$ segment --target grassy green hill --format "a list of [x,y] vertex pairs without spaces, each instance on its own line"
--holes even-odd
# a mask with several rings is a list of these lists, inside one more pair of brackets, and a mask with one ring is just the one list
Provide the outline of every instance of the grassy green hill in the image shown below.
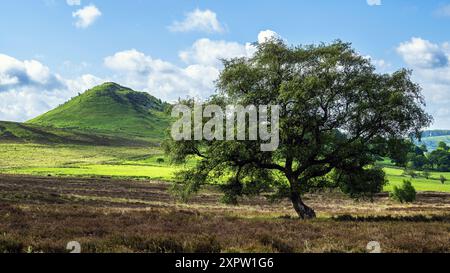
[[91,89],[50,111],[25,123],[5,122],[0,122],[0,142],[20,142],[74,144],[126,146],[147,145],[151,143],[160,143],[170,125],[170,116],[167,111],[170,105],[144,92],[137,92],[114,83],[106,83]]
[[88,134],[103,135],[115,137],[145,141],[160,141],[163,137],[170,123],[170,118],[167,112],[168,104],[144,92],[137,92],[114,83],[106,83],[91,89],[60,106],[42,115],[27,122],[25,126],[31,126],[50,127],[87,133]]

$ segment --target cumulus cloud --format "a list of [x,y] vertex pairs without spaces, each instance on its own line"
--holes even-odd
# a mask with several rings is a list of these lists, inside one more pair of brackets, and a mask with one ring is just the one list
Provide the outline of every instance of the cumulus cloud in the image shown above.
[[48,90],[29,86],[17,86],[0,93],[0,120],[15,121],[21,122],[29,120],[52,109],[65,102],[78,93],[106,81],[91,75],[84,75],[75,79],[67,80],[62,79],[64,85],[59,89]]
[[81,0],[66,0],[67,5],[72,6],[77,6],[81,5]]
[[[184,62],[184,65],[178,65],[156,58],[134,49],[118,52],[111,56],[104,58],[104,65],[115,72],[115,80],[135,89],[146,91],[166,101],[175,101],[179,98],[193,97],[202,98],[206,98],[213,94],[215,89],[215,81],[218,77],[223,66],[221,60],[239,57],[251,57],[257,50],[253,44],[233,42],[203,38],[194,42],[192,46],[179,52],[179,59]],[[260,32],[257,39],[262,43],[273,37],[280,37],[276,32],[268,30]]]
[[0,54],[0,92],[20,86],[35,87],[44,88],[50,90],[59,88],[62,86],[62,82],[57,75],[51,74],[49,68],[45,66],[41,63],[35,60],[30,60],[20,61],[14,58],[4,54]]
[[112,56],[106,57],[104,61],[105,65],[109,68],[113,70],[120,71],[132,71],[138,73],[147,73],[152,65],[153,59],[138,51],[134,49],[129,50],[118,52]]
[[75,26],[78,28],[86,28],[93,24],[102,14],[100,10],[95,6],[94,5],[90,5],[73,12],[72,15],[75,19],[76,18]]
[[171,31],[175,32],[179,32],[200,31],[210,33],[219,33],[224,32],[224,28],[217,18],[217,14],[210,10],[203,10],[197,9],[193,11],[188,13],[183,21],[175,21],[168,27]]
[[248,57],[254,54],[255,49],[250,43],[244,44],[246,45],[235,42],[219,41],[215,41],[205,38],[197,40],[188,50],[181,51],[179,54],[180,59],[187,63],[197,63],[205,65],[216,66],[220,65],[222,59],[228,59],[238,57]]
[[434,128],[450,128],[450,117],[447,113],[446,109],[450,109],[450,64],[449,60],[450,52],[450,43],[437,44],[421,38],[412,38],[411,40],[401,43],[397,48],[397,53],[402,57],[405,62],[413,71],[414,79],[421,85],[428,104],[427,108],[435,118]]
[[92,75],[83,75],[75,79],[65,79],[59,75],[51,72],[48,67],[36,60],[26,60],[22,61],[4,54],[0,54],[0,120],[25,121],[35,117],[49,110],[66,101],[77,93],[90,88],[104,81]]
[[270,30],[263,30],[265,31],[261,31],[258,36],[258,43],[262,44],[263,43],[270,41],[274,39],[282,39],[280,35],[274,31]]
[[370,6],[378,6],[382,5],[382,4],[381,0],[367,0],[367,4]]
[[110,82],[110,78],[101,78],[91,74],[83,74],[83,75],[70,79],[64,79],[65,87],[66,87],[64,91],[67,92],[65,95],[64,92],[61,98],[65,101],[64,102],[68,100],[71,97],[67,97],[67,95],[72,95],[76,93],[81,93],[91,88],[101,84],[105,82]]
[[219,70],[215,67],[199,64],[195,64],[184,67],[180,67],[168,62],[155,58],[133,49],[119,52],[104,59],[105,66],[118,73],[115,78],[126,85],[138,90],[144,90],[164,100],[173,101],[181,97],[205,97],[209,95],[214,87],[214,80],[219,76]]
[[448,65],[449,59],[446,51],[443,47],[421,38],[413,37],[410,41],[404,42],[399,45],[397,51],[402,57],[406,63],[412,66],[424,68],[432,68],[443,67]]
[[372,64],[376,67],[377,71],[381,72],[382,73],[386,73],[391,72],[392,64],[389,62],[383,59],[376,59],[369,55],[367,55],[363,57],[371,61]]
[[[227,59],[243,57],[251,57],[257,50],[255,46],[250,42],[243,44],[236,42],[232,42],[220,40],[218,41],[204,38],[196,41],[189,49],[181,51],[179,54],[180,59],[186,63],[193,64],[191,63],[196,63],[213,66],[220,67],[223,59]],[[270,30],[265,30],[258,33],[258,43],[262,44],[273,39],[283,39],[280,35],[274,31]]]
[[[221,58],[227,59],[237,57],[251,57],[256,51],[256,47],[249,43],[241,43],[218,40],[199,39],[188,48],[178,53],[183,65],[178,65],[149,55],[135,49],[121,51],[104,58],[104,65],[112,71],[112,75],[104,79],[88,74],[69,79],[62,77],[40,62],[35,60],[28,60],[22,61],[6,55],[0,55],[0,120],[25,121],[45,112],[55,107],[81,92],[106,81],[114,81],[137,90],[145,91],[171,103],[179,98],[193,97],[200,98],[206,98],[215,92],[215,81],[218,77],[222,68]],[[261,32],[258,38],[272,36],[274,35],[266,35],[270,32]],[[266,39],[258,39],[263,43]]]

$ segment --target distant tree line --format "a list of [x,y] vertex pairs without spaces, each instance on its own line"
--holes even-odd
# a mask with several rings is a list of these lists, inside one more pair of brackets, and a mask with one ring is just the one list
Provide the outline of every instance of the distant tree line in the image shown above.
[[394,163],[398,166],[403,167],[409,169],[413,169],[423,171],[434,170],[432,171],[450,172],[450,147],[444,142],[440,142],[437,149],[433,151],[428,151],[426,145],[422,145],[418,146],[413,143],[409,141],[404,141],[395,148],[391,154],[391,158]]

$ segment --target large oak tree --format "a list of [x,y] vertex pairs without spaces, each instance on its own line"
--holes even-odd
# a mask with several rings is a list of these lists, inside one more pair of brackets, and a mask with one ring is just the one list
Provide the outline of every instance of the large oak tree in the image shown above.
[[224,68],[217,82],[218,92],[207,102],[224,106],[229,104],[250,105],[280,105],[280,146],[275,152],[264,152],[260,150],[261,141],[168,141],[164,146],[175,162],[182,162],[192,155],[199,159],[194,167],[179,173],[180,182],[176,187],[181,196],[186,197],[199,190],[202,185],[217,182],[224,192],[226,201],[235,202],[239,196],[265,193],[272,197],[289,197],[298,216],[304,219],[316,217],[315,211],[303,202],[302,195],[311,190],[324,187],[338,187],[350,195],[373,194],[380,191],[385,183],[385,174],[373,164],[387,143],[394,143],[412,134],[419,135],[420,130],[430,124],[432,118],[422,110],[425,105],[419,86],[411,81],[409,70],[400,70],[391,74],[379,74],[369,60],[358,54],[349,44],[338,41],[330,44],[290,47],[279,39],[258,45],[258,49],[253,57],[224,60]]

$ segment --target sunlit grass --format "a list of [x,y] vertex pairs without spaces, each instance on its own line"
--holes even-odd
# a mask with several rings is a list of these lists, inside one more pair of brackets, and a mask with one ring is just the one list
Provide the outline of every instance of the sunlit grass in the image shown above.
[[113,177],[146,178],[160,180],[172,180],[174,174],[179,167],[155,166],[131,165],[82,165],[84,166],[72,167],[43,167],[21,168],[13,169],[5,171],[5,173],[14,174],[21,174],[40,175],[45,176],[49,175],[54,176],[77,176],[88,177],[92,176]]
[[[429,191],[450,192],[450,173],[436,172],[430,172],[431,178],[427,179],[423,177],[412,178],[408,176],[403,175],[404,170],[400,169],[392,168],[383,168],[386,173],[389,183],[385,188],[386,191],[391,191],[394,186],[400,186],[404,180],[410,180],[417,191]],[[439,179],[442,174],[445,177],[449,180],[444,184],[441,183]],[[420,174],[420,172],[417,173]]]
[[[191,159],[184,165],[171,165],[168,157],[164,155],[161,149],[152,147],[145,148],[131,147],[85,146],[77,145],[50,145],[28,144],[0,144],[0,173],[13,174],[21,174],[47,176],[70,176],[93,177],[142,178],[158,180],[173,180],[177,171],[195,164],[195,159]],[[450,173],[431,172],[430,180],[420,176],[414,179],[403,175],[404,170],[392,167],[387,163],[383,166],[390,184],[385,187],[385,191],[391,191],[395,185],[400,185],[406,179],[410,179],[417,191],[431,191],[450,192]],[[439,180],[441,174],[449,180],[443,185]]]

